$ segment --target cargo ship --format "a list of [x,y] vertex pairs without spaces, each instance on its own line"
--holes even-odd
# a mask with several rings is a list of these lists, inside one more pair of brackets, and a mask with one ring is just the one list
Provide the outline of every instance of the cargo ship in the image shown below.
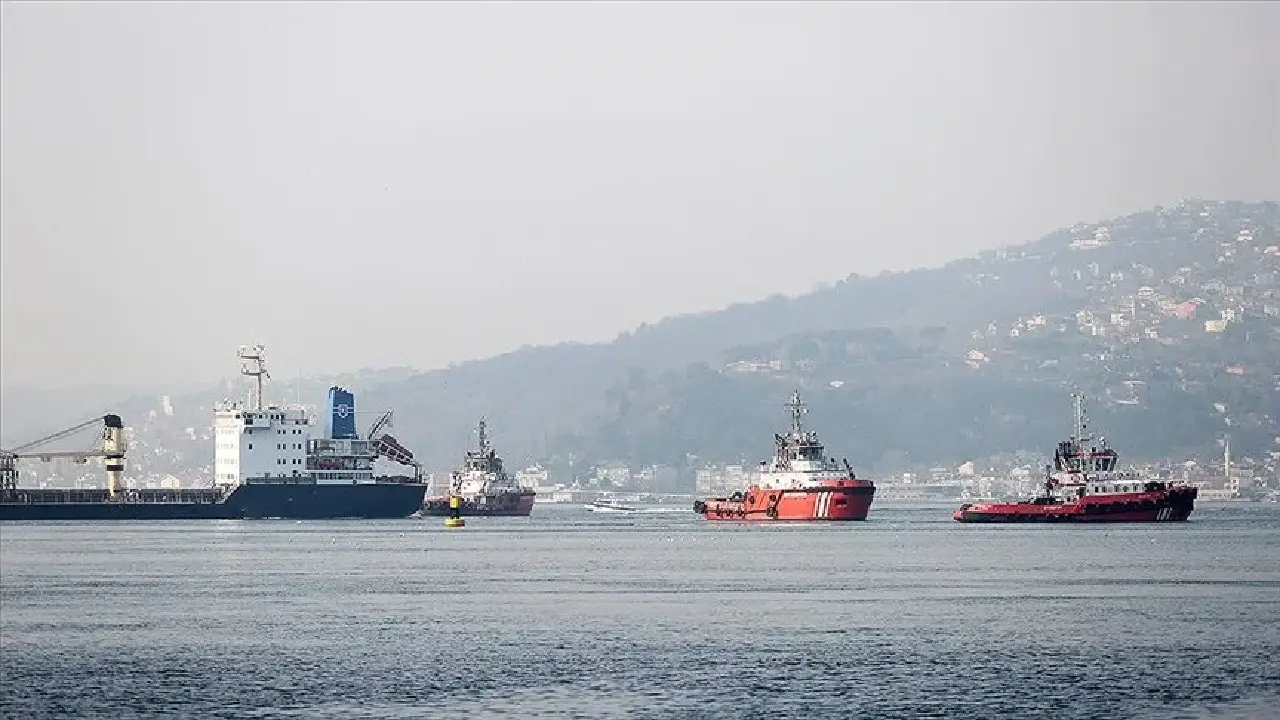
[[828,456],[815,431],[804,429],[802,419],[807,410],[797,390],[786,405],[790,412],[791,428],[786,434],[775,434],[774,458],[759,465],[759,481],[742,492],[736,492],[729,496],[695,501],[693,510],[708,520],[723,521],[847,521],[866,519],[874,498],[875,486],[871,481],[858,478],[846,459],[842,465]]
[[461,468],[451,473],[448,495],[429,498],[424,502],[419,515],[427,517],[439,517],[452,515],[448,497],[455,496],[461,498],[459,507],[461,516],[496,516],[517,517],[530,516],[537,494],[531,489],[522,487],[505,471],[503,462],[490,444],[485,419],[481,418],[478,424],[478,447],[467,452]]
[[1055,448],[1053,464],[1045,467],[1045,479],[1037,496],[1030,499],[1012,502],[967,503],[953,512],[953,519],[959,523],[1130,522],[1186,521],[1193,510],[1199,489],[1189,484],[1144,479],[1135,472],[1117,470],[1119,455],[1102,436],[1095,442],[1088,432],[1083,396],[1075,392],[1072,397],[1074,419],[1072,435]]
[[[256,392],[250,403],[223,402],[214,411],[215,472],[212,487],[183,489],[129,489],[123,481],[126,445],[120,416],[105,415],[100,449],[84,453],[43,452],[39,446],[84,428],[89,422],[14,450],[0,452],[0,520],[71,520],[408,518],[420,507],[427,488],[412,454],[390,435],[377,435],[392,417],[384,412],[363,440],[356,433],[354,395],[336,385],[329,390],[324,436],[310,437],[313,419],[306,408],[263,405],[263,377],[268,376],[262,346],[240,347],[241,373],[256,379]],[[104,489],[19,488],[16,461],[26,458],[52,459],[56,456],[82,461],[93,456],[105,459],[108,486]],[[374,475],[374,461],[380,457],[413,469],[412,475]]]

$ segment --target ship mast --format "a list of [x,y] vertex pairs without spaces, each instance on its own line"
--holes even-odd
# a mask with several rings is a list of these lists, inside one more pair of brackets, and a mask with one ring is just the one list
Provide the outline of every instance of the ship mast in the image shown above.
[[1083,404],[1083,394],[1078,392],[1072,393],[1073,411],[1073,440],[1080,444],[1081,450],[1086,441],[1085,432],[1087,428],[1087,422],[1086,415]]
[[256,378],[256,393],[253,399],[253,410],[262,410],[263,394],[263,377],[270,377],[265,365],[265,354],[264,347],[260,344],[252,346],[240,346],[238,356],[242,363],[241,368],[241,375]]
[[487,454],[489,449],[489,443],[487,433],[486,421],[484,417],[481,417],[478,424],[479,448],[479,452],[482,456]]
[[798,389],[793,392],[789,402],[784,405],[790,410],[791,420],[791,433],[798,435],[803,434],[802,416],[807,413],[807,409],[801,399]]

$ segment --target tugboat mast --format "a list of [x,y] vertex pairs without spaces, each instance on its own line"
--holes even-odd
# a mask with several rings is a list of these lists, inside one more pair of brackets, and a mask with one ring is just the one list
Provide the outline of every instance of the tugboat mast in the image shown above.
[[804,404],[797,389],[793,392],[789,401],[783,405],[790,410],[791,420],[791,432],[797,435],[803,434],[802,416],[807,413],[807,409]]
[[1083,394],[1079,392],[1074,392],[1071,397],[1073,405],[1073,434],[1072,439],[1082,446],[1087,440],[1085,433],[1087,425],[1086,413],[1083,404]]
[[487,426],[485,417],[481,417],[478,424],[478,446],[479,451],[482,456],[487,456],[489,449],[489,443],[487,433]]

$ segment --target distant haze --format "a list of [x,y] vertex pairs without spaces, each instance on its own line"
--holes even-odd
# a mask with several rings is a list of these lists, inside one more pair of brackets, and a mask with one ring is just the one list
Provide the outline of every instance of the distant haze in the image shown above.
[[937,264],[984,249],[1033,239],[1056,228],[1195,197],[1249,200],[1280,197],[1280,14],[1275,3],[618,3],[52,3],[4,4],[0,42],[0,240],[0,383],[51,386],[197,380],[233,373],[235,345],[267,342],[279,375],[393,365],[436,366],[537,343],[606,339],[641,322],[783,292],[792,293],[850,274]]

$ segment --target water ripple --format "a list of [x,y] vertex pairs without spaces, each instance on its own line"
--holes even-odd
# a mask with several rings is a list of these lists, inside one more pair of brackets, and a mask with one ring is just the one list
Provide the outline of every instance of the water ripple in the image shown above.
[[460,534],[422,523],[220,523],[5,525],[0,550],[0,716],[19,718],[190,718],[651,717],[708,718],[1275,717],[1280,681],[1280,512],[1214,512],[1209,520],[1162,528],[971,528],[933,520],[934,510],[890,508],[882,522],[786,529],[703,525],[684,516],[653,515],[620,523],[582,521],[577,508],[542,509],[528,521],[476,521]]

